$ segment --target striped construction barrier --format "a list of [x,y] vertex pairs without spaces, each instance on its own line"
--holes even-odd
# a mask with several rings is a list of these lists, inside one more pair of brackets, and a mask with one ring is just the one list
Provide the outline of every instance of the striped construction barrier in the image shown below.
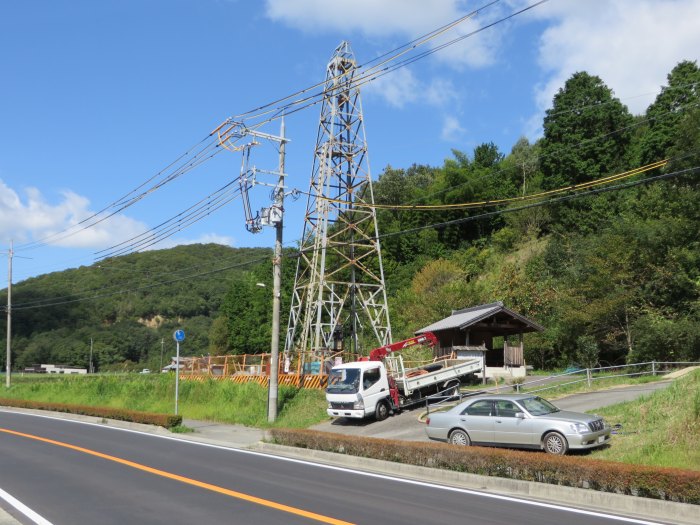
[[[189,381],[202,382],[210,380],[223,381],[231,381],[238,384],[254,382],[259,384],[264,387],[267,387],[269,383],[269,376],[261,374],[239,374],[228,376],[203,374],[201,373],[183,373],[179,378]],[[312,388],[321,389],[326,387],[327,379],[327,375],[307,374],[303,375],[299,374],[280,374],[278,377],[278,384],[281,385],[305,388]]]

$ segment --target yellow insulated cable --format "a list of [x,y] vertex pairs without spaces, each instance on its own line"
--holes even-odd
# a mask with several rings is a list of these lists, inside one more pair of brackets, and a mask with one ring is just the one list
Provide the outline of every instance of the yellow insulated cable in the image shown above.
[[[371,204],[359,202],[354,202],[353,206],[358,207],[395,210],[408,210],[425,211],[472,208],[494,206],[537,199],[545,196],[549,196],[571,191],[575,191],[589,188],[625,179],[657,168],[664,167],[667,163],[669,159],[666,159],[624,172],[583,183],[568,186],[524,196],[475,202],[451,204],[429,205],[399,205]],[[346,201],[319,196],[318,198],[331,202],[338,203],[346,203]]]

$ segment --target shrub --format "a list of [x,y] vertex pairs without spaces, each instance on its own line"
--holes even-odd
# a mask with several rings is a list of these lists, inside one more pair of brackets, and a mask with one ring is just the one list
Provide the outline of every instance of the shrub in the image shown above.
[[46,410],[112,419],[159,426],[170,428],[181,425],[183,416],[170,414],[161,414],[135,411],[117,408],[100,407],[96,407],[39,401],[15,399],[4,399],[0,398],[0,405],[13,407]]
[[475,474],[546,483],[695,504],[700,504],[700,472],[669,468],[655,468],[567,456],[563,457],[525,451],[477,447],[459,447],[438,443],[401,442],[382,439],[339,435],[308,430],[272,429],[270,434],[274,443],[302,448],[312,449],[409,464]]

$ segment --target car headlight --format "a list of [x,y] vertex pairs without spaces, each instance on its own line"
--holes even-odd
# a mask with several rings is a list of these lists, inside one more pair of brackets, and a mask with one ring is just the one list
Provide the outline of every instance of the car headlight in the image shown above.
[[585,424],[581,423],[573,423],[569,425],[573,432],[580,433],[586,433],[590,431],[589,427]]
[[331,402],[328,402],[327,408],[330,409],[332,409],[333,408]]
[[358,399],[354,402],[353,407],[354,410],[363,410],[364,408],[364,402],[362,397],[361,394],[358,394]]

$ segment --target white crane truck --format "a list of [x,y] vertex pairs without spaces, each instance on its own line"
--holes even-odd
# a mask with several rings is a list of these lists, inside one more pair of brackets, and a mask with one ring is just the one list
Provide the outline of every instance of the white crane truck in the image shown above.
[[417,368],[405,368],[402,357],[398,352],[406,348],[419,344],[434,346],[438,342],[436,336],[429,331],[416,337],[383,346],[372,350],[368,358],[335,366],[329,373],[326,394],[328,405],[327,414],[332,417],[363,418],[373,416],[379,421],[386,419],[391,411],[399,411],[404,407],[411,405],[432,394],[454,395],[458,392],[462,377],[478,371],[482,368],[482,359],[442,359]]

